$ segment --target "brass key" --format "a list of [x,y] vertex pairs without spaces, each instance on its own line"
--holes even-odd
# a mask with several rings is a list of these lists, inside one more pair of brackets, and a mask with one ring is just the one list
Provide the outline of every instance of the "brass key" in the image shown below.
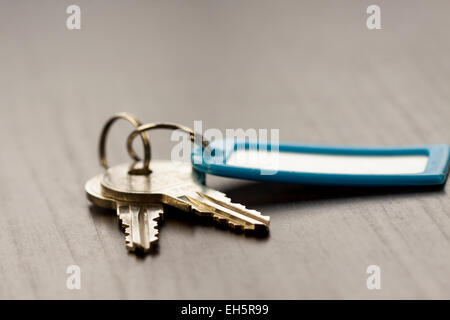
[[130,175],[130,164],[119,165],[108,169],[104,174],[100,182],[102,195],[107,198],[114,199],[119,202],[136,203],[166,204],[187,211],[193,211],[199,215],[211,217],[217,221],[225,223],[230,227],[246,231],[267,231],[270,223],[270,217],[261,215],[258,211],[246,209],[243,205],[231,203],[231,200],[222,193],[203,184],[205,177],[204,173],[194,170],[190,164],[170,161],[151,161],[150,168],[152,173],[148,175]]
[[122,227],[125,229],[125,234],[126,246],[129,251],[136,251],[136,249],[146,252],[151,250],[158,240],[158,223],[163,215],[163,208],[161,204],[157,204],[139,203],[123,201],[118,201],[111,197],[106,196],[101,190],[100,182],[103,175],[99,175],[89,180],[86,184],[85,188],[88,199],[96,205],[104,208],[117,210],[117,215],[121,222]]

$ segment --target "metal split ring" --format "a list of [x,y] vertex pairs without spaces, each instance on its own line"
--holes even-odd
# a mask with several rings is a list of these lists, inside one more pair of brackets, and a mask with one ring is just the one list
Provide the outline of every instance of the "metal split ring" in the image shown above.
[[137,135],[141,135],[150,130],[159,129],[180,130],[189,134],[190,140],[194,143],[200,141],[202,148],[206,148],[209,146],[209,142],[205,140],[202,135],[196,133],[191,129],[187,127],[178,124],[168,123],[148,123],[138,127],[128,136],[127,141],[127,149],[131,157],[135,152],[133,149],[132,144]]
[[[137,128],[138,128],[143,124],[135,116],[128,113],[119,113],[112,116],[105,124],[102,130],[100,138],[99,149],[99,154],[101,165],[106,169],[110,168],[109,167],[106,155],[106,143],[107,137],[109,130],[113,123],[119,119],[123,119],[129,122]],[[143,167],[130,170],[129,174],[147,175],[151,172],[149,168],[150,161],[151,157],[151,152],[150,141],[147,133],[143,132],[139,133],[142,139],[143,144],[144,148],[144,160]],[[140,159],[134,151],[129,149],[128,154],[136,161],[140,161]]]
[[151,173],[150,167],[151,153],[150,139],[146,131],[157,129],[161,129],[180,130],[189,134],[191,142],[201,141],[201,146],[206,149],[209,145],[209,142],[203,139],[202,135],[196,133],[191,129],[181,125],[169,123],[150,123],[142,125],[142,123],[133,115],[126,113],[118,113],[111,117],[104,126],[101,133],[99,147],[99,153],[101,165],[107,170],[109,167],[106,156],[106,145],[107,135],[111,126],[116,120],[121,119],[126,120],[135,126],[136,129],[127,137],[127,150],[129,154],[136,162],[141,160],[137,155],[133,148],[133,142],[136,136],[140,135],[144,146],[144,159],[142,168],[135,168],[130,170],[128,174],[143,175],[147,175]]

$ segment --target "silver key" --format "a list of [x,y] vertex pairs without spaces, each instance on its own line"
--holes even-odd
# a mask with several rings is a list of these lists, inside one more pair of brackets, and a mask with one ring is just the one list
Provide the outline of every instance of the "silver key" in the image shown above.
[[199,215],[211,217],[215,220],[224,223],[233,228],[246,231],[267,231],[270,224],[270,217],[261,215],[258,211],[246,209],[243,205],[234,203],[222,193],[204,185],[205,174],[192,169],[191,165],[187,163],[168,161],[157,161],[153,160],[150,167],[153,172],[149,175],[132,175],[128,173],[131,168],[129,164],[119,165],[108,169],[102,177],[101,182],[101,194],[120,202],[164,204],[178,208],[185,211],[193,211]]

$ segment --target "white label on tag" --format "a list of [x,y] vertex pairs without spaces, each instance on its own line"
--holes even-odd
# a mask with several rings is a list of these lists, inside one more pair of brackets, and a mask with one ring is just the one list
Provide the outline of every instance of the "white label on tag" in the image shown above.
[[290,152],[277,152],[250,150],[235,150],[227,161],[227,165],[239,167],[252,168],[263,170],[318,173],[343,174],[414,174],[424,172],[428,161],[428,156],[424,155],[370,156],[346,155],[335,155],[304,153]]

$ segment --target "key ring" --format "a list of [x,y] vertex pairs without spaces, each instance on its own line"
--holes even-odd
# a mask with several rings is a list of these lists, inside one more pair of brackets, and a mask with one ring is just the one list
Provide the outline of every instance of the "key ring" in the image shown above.
[[[143,125],[135,116],[128,113],[117,113],[108,120],[103,127],[100,138],[99,147],[99,154],[101,165],[106,169],[110,168],[109,167],[106,156],[106,142],[108,133],[113,123],[119,119],[123,119],[129,122],[137,128]],[[139,132],[135,135],[140,134],[144,147],[144,159],[143,168],[133,169],[129,171],[130,174],[143,175],[147,175],[151,173],[149,167],[151,156],[151,150],[150,141],[148,136],[146,132]],[[140,159],[137,155],[132,148],[128,147],[128,152],[131,157],[136,161],[140,161]]]
[[[149,123],[142,125],[138,126],[127,138],[127,148],[128,152],[132,157],[136,154],[133,148],[132,144],[136,136],[140,134],[140,135],[145,134],[145,132],[150,130],[157,129],[161,129],[180,130],[189,134],[190,136],[190,140],[194,143],[197,141],[201,141],[202,148],[206,148],[210,145],[208,141],[204,140],[203,136],[196,133],[191,129],[187,127],[178,124],[170,123]],[[151,155],[149,153],[149,159],[148,163],[144,161],[144,166],[148,166],[150,162]]]

